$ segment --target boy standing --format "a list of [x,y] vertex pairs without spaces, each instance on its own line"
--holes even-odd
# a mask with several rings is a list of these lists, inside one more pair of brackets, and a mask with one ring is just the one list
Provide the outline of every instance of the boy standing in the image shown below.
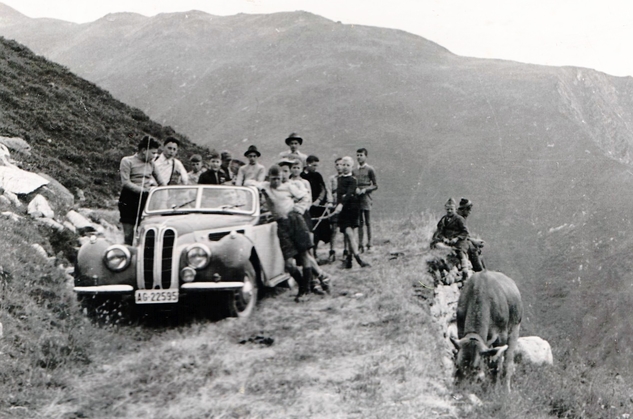
[[194,154],[189,159],[192,167],[192,171],[188,172],[188,176],[190,183],[194,184],[198,183],[198,178],[199,180],[200,175],[206,171],[202,164],[202,157],[198,154]]
[[219,185],[223,184],[227,181],[227,177],[225,173],[221,168],[222,163],[220,154],[216,151],[212,150],[208,157],[209,169],[200,176],[198,183],[201,184],[206,184]]
[[[338,157],[335,161],[336,174],[329,177],[328,182],[329,188],[328,195],[328,199],[335,207],[337,203],[337,198],[338,180],[342,173],[342,168],[340,164],[342,157]],[[338,229],[338,214],[330,216],[330,225],[331,229],[329,259],[330,262],[334,262],[336,258],[334,249],[336,236]],[[347,248],[348,248],[346,239],[344,239],[344,256],[346,256]]]
[[364,241],[363,226],[365,226],[367,231],[367,241],[366,248],[368,252],[371,250],[371,243],[372,239],[370,219],[370,213],[372,201],[370,194],[378,188],[374,168],[366,163],[368,153],[366,148],[359,148],[356,155],[359,166],[354,172],[354,176],[357,180],[358,184],[357,193],[359,197],[360,213],[360,222],[358,234],[359,238],[359,250],[362,254],[364,250],[363,241]]
[[176,158],[180,143],[180,141],[173,137],[169,137],[164,141],[162,154],[155,159],[156,166],[161,178],[166,180],[168,185],[188,184],[188,174],[182,162]]
[[264,182],[266,171],[265,167],[257,162],[257,161],[261,154],[255,145],[251,145],[243,155],[248,159],[248,164],[240,167],[237,174],[235,185],[238,186],[244,186],[246,181],[251,180],[258,182]]

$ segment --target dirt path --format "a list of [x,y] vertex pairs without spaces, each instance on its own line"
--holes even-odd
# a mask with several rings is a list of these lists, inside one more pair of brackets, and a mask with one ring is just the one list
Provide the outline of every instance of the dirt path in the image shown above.
[[323,267],[333,276],[332,296],[313,296],[309,302],[298,304],[293,301],[293,292],[288,290],[262,300],[253,316],[247,320],[228,319],[213,323],[207,321],[177,327],[149,330],[143,327],[117,327],[105,330],[107,342],[99,349],[94,362],[71,382],[68,391],[41,413],[48,417],[262,418],[457,418],[458,412],[451,391],[451,369],[441,357],[448,350],[440,326],[430,313],[429,301],[414,296],[413,285],[420,281],[418,260],[388,260],[390,245],[385,244],[366,257],[374,266],[369,269],[342,270],[337,264]]

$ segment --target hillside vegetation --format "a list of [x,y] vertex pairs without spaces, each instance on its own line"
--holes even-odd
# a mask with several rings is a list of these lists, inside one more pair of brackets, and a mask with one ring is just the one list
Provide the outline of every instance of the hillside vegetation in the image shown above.
[[182,155],[187,156],[191,153],[203,151],[202,147],[193,144],[170,128],[151,121],[142,111],[128,106],[115,99],[106,91],[78,77],[65,68],[33,54],[27,47],[0,37],[0,137],[21,137],[29,143],[32,149],[31,156],[14,155],[25,170],[45,173],[55,178],[74,193],[77,187],[84,191],[87,199],[86,205],[103,207],[111,206],[121,187],[118,168],[121,157],[133,154],[142,135],[149,134],[161,139],[172,134],[183,139]]

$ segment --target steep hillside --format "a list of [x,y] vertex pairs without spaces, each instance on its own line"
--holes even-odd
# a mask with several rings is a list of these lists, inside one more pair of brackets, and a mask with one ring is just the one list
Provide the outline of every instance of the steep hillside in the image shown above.
[[0,21],[0,33],[24,41],[36,51],[59,62],[157,119],[189,135],[196,143],[231,149],[238,155],[252,142],[261,148],[266,165],[283,148],[283,137],[293,130],[305,135],[304,151],[318,153],[326,163],[337,156],[353,153],[359,145],[369,146],[371,163],[378,167],[380,187],[374,199],[377,216],[388,217],[417,214],[428,208],[439,215],[448,196],[467,196],[476,203],[469,227],[488,241],[485,253],[489,267],[506,273],[521,283],[527,308],[524,332],[542,334],[557,345],[581,352],[583,357],[599,359],[609,353],[611,363],[628,367],[631,320],[622,314],[633,297],[633,265],[628,258],[633,232],[628,209],[633,207],[631,153],[633,82],[630,78],[615,78],[587,69],[547,67],[460,57],[427,40],[400,31],[340,24],[303,12],[215,17],[198,11],[151,17],[125,14],[109,15],[93,23],[77,25],[47,20]]
[[[32,146],[31,156],[15,156],[26,169],[51,175],[73,192],[78,188],[84,191],[90,206],[107,206],[120,190],[118,165],[122,156],[132,154],[141,136],[147,133],[160,139],[174,132],[172,128],[162,126],[152,121],[141,111],[130,107],[116,100],[108,93],[95,85],[76,76],[67,69],[33,54],[28,48],[0,37],[0,136],[11,137],[21,137]],[[203,148],[191,144],[185,137],[182,153],[198,152]]]

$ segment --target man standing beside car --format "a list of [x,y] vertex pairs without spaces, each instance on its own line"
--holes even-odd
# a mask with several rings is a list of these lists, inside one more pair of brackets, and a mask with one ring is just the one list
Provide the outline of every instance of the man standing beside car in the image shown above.
[[138,144],[137,151],[134,155],[123,157],[120,163],[120,172],[122,188],[118,204],[120,217],[124,232],[125,244],[132,245],[136,228],[140,222],[140,218],[151,188],[160,185],[165,185],[166,181],[162,178],[155,165],[155,160],[161,143],[146,134]]

